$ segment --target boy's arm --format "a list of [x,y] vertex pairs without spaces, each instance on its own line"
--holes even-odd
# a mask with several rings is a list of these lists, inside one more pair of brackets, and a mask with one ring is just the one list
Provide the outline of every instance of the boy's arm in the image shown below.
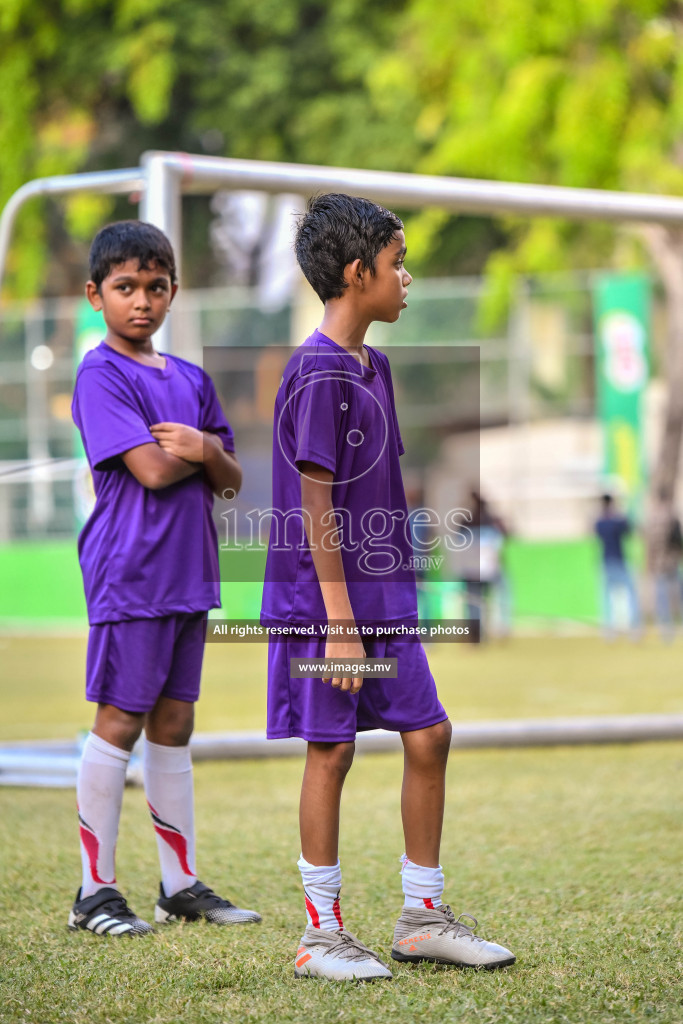
[[204,441],[204,452],[203,467],[215,495],[219,497],[225,497],[227,492],[233,492],[226,497],[233,498],[240,491],[242,482],[242,469],[234,453],[226,451],[219,436],[205,429],[203,433]]
[[225,450],[220,437],[208,431],[202,431],[184,424],[164,422],[150,426],[150,433],[156,438],[160,450],[166,455],[193,465],[197,471],[202,466],[213,491],[217,496],[224,496],[225,491],[232,492],[231,496],[235,496],[241,487],[242,477],[241,468],[235,456]]
[[[338,547],[331,549],[323,544],[323,538],[330,536],[330,524],[333,520],[333,508],[331,494],[334,477],[332,472],[311,462],[301,462],[299,466],[301,473],[301,504],[310,548],[329,622],[342,620],[351,628],[354,618],[346,583],[341,553]],[[348,660],[365,659],[365,652],[361,640],[350,635],[345,641],[327,639],[325,656]],[[332,686],[355,694],[361,689],[363,677],[333,677]]]
[[180,481],[200,471],[200,465],[185,460],[164,450],[158,443],[150,442],[130,449],[120,455],[127,468],[143,487],[153,490],[162,489]]

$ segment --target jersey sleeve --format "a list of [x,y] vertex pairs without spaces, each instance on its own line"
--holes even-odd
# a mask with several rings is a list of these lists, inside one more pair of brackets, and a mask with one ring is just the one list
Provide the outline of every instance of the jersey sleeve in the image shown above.
[[234,433],[224,414],[212,379],[204,372],[203,385],[203,395],[202,424],[201,429],[217,435],[221,439],[224,450],[231,453],[235,453]]
[[344,389],[342,380],[335,377],[332,372],[315,372],[297,377],[292,384],[289,404],[291,412],[295,442],[295,462],[298,468],[304,462],[310,462],[336,473],[338,458],[338,440],[347,405],[344,399]]
[[72,405],[73,419],[81,434],[87,457],[92,468],[98,470],[105,468],[108,461],[135,447],[148,443],[156,443],[134,395],[124,381],[102,367],[81,369],[78,375]]

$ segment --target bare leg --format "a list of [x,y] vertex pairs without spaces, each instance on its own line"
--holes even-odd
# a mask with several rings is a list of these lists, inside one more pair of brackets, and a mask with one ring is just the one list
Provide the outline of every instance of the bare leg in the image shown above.
[[144,718],[143,714],[125,711],[109,704],[102,703],[98,705],[92,732],[107,742],[123,750],[131,751],[142,730]]
[[404,767],[401,806],[406,855],[413,863],[428,867],[438,867],[444,810],[445,788],[445,775],[452,729],[450,721],[446,720],[431,727],[401,734],[404,747]]
[[185,746],[189,743],[194,725],[194,704],[162,696],[157,701],[153,709],[146,715],[145,724],[145,731],[148,740],[153,743],[166,746]]
[[300,817],[301,849],[305,860],[314,865],[332,865],[337,863],[341,793],[346,776],[352,763],[355,747],[354,743],[327,743],[309,742],[300,800]]

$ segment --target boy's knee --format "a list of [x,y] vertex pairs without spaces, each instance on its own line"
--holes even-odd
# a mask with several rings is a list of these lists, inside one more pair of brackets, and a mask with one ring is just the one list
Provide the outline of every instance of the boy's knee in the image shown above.
[[100,704],[96,715],[93,731],[96,735],[120,749],[131,751],[142,731],[143,719],[142,714],[127,712],[112,705]]
[[435,764],[445,765],[449,754],[452,732],[452,726],[449,720],[445,720],[430,727],[420,730],[403,734],[403,740],[406,757],[413,766],[424,770],[432,770]]
[[435,734],[435,744],[442,746],[449,750],[452,736],[452,724],[448,718],[434,726]]
[[146,736],[149,741],[162,746],[179,747],[188,745],[191,738],[193,729],[179,722],[165,722],[162,728],[151,729],[147,726],[146,731]]
[[452,725],[449,719],[445,719],[443,722],[439,723],[435,726],[434,742],[435,748],[444,759],[448,757],[450,749],[452,734]]
[[315,764],[319,768],[341,777],[345,777],[352,765],[355,751],[355,743],[350,742],[346,743],[308,743],[308,756]]
[[185,702],[166,700],[160,700],[152,711],[148,714],[145,727],[146,735],[151,742],[166,746],[184,746],[189,743],[194,727],[194,705]]

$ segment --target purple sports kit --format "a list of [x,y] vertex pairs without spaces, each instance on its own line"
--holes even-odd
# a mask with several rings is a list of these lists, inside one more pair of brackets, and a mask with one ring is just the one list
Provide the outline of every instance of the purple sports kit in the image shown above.
[[320,678],[290,678],[290,657],[304,661],[325,657],[325,640],[270,642],[269,647],[268,670],[268,712],[267,735],[269,739],[297,736],[309,741],[326,742],[351,742],[357,732],[380,728],[400,732],[425,728],[447,719],[447,715],[438,698],[435,683],[420,639],[395,641],[390,638],[363,640],[367,657],[386,659],[396,657],[398,665],[398,679],[378,679],[366,678],[359,693],[354,695],[323,683]]
[[222,411],[213,384],[201,368],[168,354],[164,369],[140,363],[102,343],[86,355],[78,369],[72,408],[74,421],[80,431],[93,478],[96,500],[94,510],[80,533],[78,546],[91,631],[88,645],[86,697],[137,713],[151,709],[160,695],[192,702],[198,698],[207,610],[220,606],[217,537],[211,514],[214,494],[200,472],[161,490],[146,489],[126,467],[120,455],[129,449],[155,441],[148,428],[158,422],[178,422],[219,435],[226,451],[234,452],[233,433]]
[[397,423],[389,364],[385,354],[369,348],[371,367],[365,367],[341,347],[317,331],[294,353],[287,366],[275,402],[273,457],[273,509],[281,514],[298,510],[298,516],[271,525],[261,618],[264,625],[326,621],[325,609],[310,549],[302,529],[300,464],[308,460],[334,473],[332,500],[343,536],[342,558],[350,601],[357,622],[400,624],[417,620],[417,601],[408,515],[399,461],[403,448]]
[[142,713],[152,710],[160,696],[193,703],[198,700],[207,618],[205,612],[170,615],[153,619],[140,619],[94,625],[89,632],[86,668],[86,698],[91,701],[108,704],[133,713]]
[[180,422],[219,435],[226,451],[234,451],[233,433],[223,414],[212,383],[202,369],[182,359],[167,355],[165,369],[145,365],[121,354],[103,342],[86,355],[78,370],[72,408],[74,421],[80,431],[92,473],[96,499],[95,508],[79,536],[79,551],[90,624],[142,618],[155,618],[179,612],[197,612],[220,606],[216,532],[211,515],[213,496],[210,487],[199,473],[158,491],[144,488],[124,465],[120,455],[135,446],[156,442],[148,427],[162,421]]
[[[342,540],[341,553],[351,606],[357,624],[397,626],[417,621],[417,599],[408,514],[399,461],[403,449],[397,421],[389,363],[385,355],[366,345],[371,366],[367,367],[318,330],[290,357],[275,402],[273,457],[273,517],[267,558],[261,620],[265,626],[326,622],[325,608],[301,513],[301,464],[309,461],[334,473],[331,498]],[[398,657],[398,679],[366,679],[359,694],[353,696],[315,678],[290,678],[289,658],[309,659],[324,657],[325,641],[271,640],[269,646],[268,692],[268,737],[297,736],[322,743],[351,741],[357,730],[380,728],[403,732],[428,727],[446,719],[421,643],[388,639],[363,639],[368,657]]]

